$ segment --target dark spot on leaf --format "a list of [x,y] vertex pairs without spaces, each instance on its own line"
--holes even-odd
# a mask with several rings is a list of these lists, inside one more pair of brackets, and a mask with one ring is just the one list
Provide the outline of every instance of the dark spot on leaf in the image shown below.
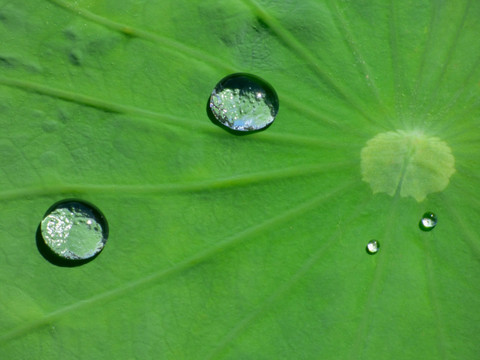
[[68,58],[70,63],[75,66],[81,66],[82,64],[81,56],[81,52],[75,49],[69,52]]
[[64,32],[63,32],[66,39],[73,41],[77,39],[77,36],[75,32],[71,29],[65,29]]
[[271,34],[273,34],[273,33],[270,28],[270,27],[266,22],[265,24],[264,20],[258,17],[256,18],[256,22],[253,26],[256,32],[260,33],[261,32],[267,32]]
[[58,119],[59,119],[61,123],[65,124],[68,123],[71,117],[71,116],[67,110],[63,109],[60,108],[58,112]]
[[16,62],[14,58],[13,57],[5,56],[0,56],[0,66],[8,68],[12,68],[15,67],[15,62]]

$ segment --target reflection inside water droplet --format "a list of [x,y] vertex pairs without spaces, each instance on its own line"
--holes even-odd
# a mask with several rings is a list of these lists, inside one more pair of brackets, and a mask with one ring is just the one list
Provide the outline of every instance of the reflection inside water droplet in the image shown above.
[[209,106],[212,113],[217,121],[228,128],[238,131],[251,131],[263,129],[273,122],[277,114],[279,105],[278,97],[273,87],[261,79],[253,75],[252,74],[233,74],[222,79],[215,87],[210,97]]
[[100,252],[103,248],[107,240],[108,234],[108,225],[104,216],[97,208],[92,205],[81,201],[67,200],[55,204],[49,209],[41,223],[41,233],[44,241],[51,251],[62,258],[70,260],[82,260],[91,258]]
[[376,240],[370,240],[372,241],[368,242],[366,249],[367,253],[372,254],[378,253],[380,245],[378,241]]
[[436,226],[437,222],[437,216],[432,212],[426,212],[422,217],[419,224],[420,229],[424,231],[430,231]]

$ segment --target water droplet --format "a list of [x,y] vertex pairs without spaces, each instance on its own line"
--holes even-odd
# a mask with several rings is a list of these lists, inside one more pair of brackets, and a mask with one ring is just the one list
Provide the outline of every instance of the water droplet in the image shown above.
[[211,95],[209,105],[212,113],[217,121],[229,128],[238,131],[251,131],[263,129],[273,122],[277,114],[279,106],[278,96],[272,86],[263,80],[253,75],[240,73],[230,75],[221,80],[215,87]]
[[92,205],[82,201],[72,200],[64,200],[53,205],[47,212],[41,223],[41,233],[44,241],[50,250],[62,258],[70,260],[83,260],[88,259],[98,254],[103,248],[107,240],[108,234],[108,224],[103,214],[97,208]]
[[380,245],[378,241],[376,240],[372,240],[367,244],[366,251],[370,254],[375,254],[379,251]]
[[436,226],[437,222],[437,217],[434,213],[430,212],[426,212],[422,217],[419,224],[420,229],[424,231],[430,231]]

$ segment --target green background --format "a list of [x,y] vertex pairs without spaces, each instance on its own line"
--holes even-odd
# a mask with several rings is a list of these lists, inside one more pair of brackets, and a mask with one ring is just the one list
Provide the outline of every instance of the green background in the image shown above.
[[[477,359],[480,352],[480,299],[479,189],[480,1],[383,1],[123,0],[0,0],[0,359]],[[456,171],[445,191],[428,195],[424,201],[373,193],[361,179],[360,153],[367,141],[383,131],[419,130],[443,140],[452,148]],[[93,203],[103,211],[110,224],[110,236],[104,251],[94,260],[79,267],[57,267],[43,258],[36,247],[35,232],[46,210],[56,201],[73,196]],[[238,137],[212,124],[205,111],[211,90],[222,77],[235,72],[249,72],[263,78],[275,87],[281,101],[277,120],[266,131]],[[421,232],[417,225],[424,211],[435,211],[440,222],[432,232]],[[380,252],[372,257],[364,249],[372,238],[381,242]]]

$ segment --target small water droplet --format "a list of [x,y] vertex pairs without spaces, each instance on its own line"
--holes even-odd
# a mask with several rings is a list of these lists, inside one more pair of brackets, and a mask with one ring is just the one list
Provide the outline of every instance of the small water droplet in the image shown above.
[[263,80],[253,75],[240,73],[230,75],[221,80],[215,87],[211,94],[209,103],[210,109],[216,120],[228,128],[238,131],[253,131],[263,129],[273,122],[277,114],[279,106],[278,97],[273,87]]
[[368,242],[366,249],[367,253],[371,254],[375,254],[379,251],[380,245],[378,241],[376,240],[370,240],[372,241]]
[[430,212],[426,212],[422,217],[419,223],[419,226],[421,230],[426,231],[430,231],[436,226],[437,222],[437,217],[434,213]]
[[41,233],[44,241],[51,251],[62,258],[70,260],[83,260],[88,259],[96,255],[103,249],[108,237],[108,224],[103,214],[94,206],[85,202],[76,200],[64,200],[53,205],[47,212],[41,223]]

